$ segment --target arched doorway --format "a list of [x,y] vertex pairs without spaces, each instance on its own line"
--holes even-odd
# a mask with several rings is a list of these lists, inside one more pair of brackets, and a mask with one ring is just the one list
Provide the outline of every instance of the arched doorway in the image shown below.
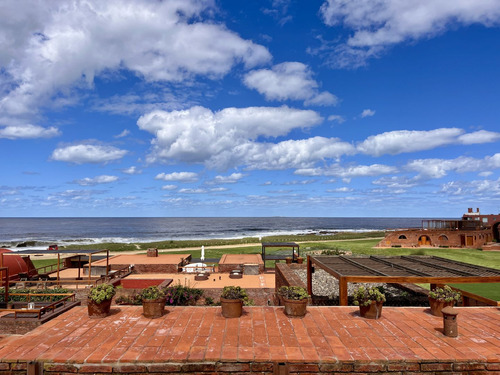
[[500,242],[500,222],[498,222],[494,224],[492,228],[493,232],[493,235],[494,241],[499,242]]
[[418,242],[418,246],[431,246],[431,241],[430,237],[426,235],[423,235],[419,237]]

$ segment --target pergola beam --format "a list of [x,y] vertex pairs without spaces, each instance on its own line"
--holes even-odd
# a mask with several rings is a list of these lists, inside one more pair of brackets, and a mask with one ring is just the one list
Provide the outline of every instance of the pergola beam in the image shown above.
[[[436,257],[410,258],[417,263],[420,261],[428,262],[427,266],[434,267],[434,273],[428,274],[416,271],[406,266],[399,265],[395,262],[399,259],[404,258],[407,262],[407,257],[370,257],[373,259],[385,265],[391,265],[408,273],[398,276],[388,276],[379,271],[374,268],[366,266],[355,260],[357,258],[350,258],[343,256],[311,256],[307,255],[307,288],[308,292],[312,297],[312,286],[313,274],[315,267],[320,268],[339,280],[339,304],[343,306],[348,304],[347,286],[349,282],[362,283],[419,283],[440,284],[463,283],[500,283],[500,271],[483,267],[476,268],[473,264],[470,268],[471,272],[463,271],[469,275],[447,276],[443,276],[443,271],[447,272],[451,271],[443,266],[435,267],[431,260],[438,262],[445,258]],[[348,275],[344,274],[338,269],[343,266],[336,260],[341,259],[344,263],[356,267],[357,271],[355,275]],[[498,276],[483,276],[486,271],[491,271],[492,274],[498,274]],[[457,262],[461,267],[466,267],[468,263]],[[335,264],[329,264],[328,260],[336,259]],[[477,269],[477,274],[472,271]]]

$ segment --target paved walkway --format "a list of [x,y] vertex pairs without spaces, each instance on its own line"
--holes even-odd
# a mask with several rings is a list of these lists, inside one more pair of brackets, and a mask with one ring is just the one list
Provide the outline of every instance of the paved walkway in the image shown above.
[[460,337],[446,338],[442,333],[442,319],[429,314],[427,308],[406,308],[384,307],[382,318],[377,321],[360,318],[356,307],[308,307],[308,313],[304,319],[288,319],[280,307],[246,307],[242,318],[226,319],[221,316],[220,307],[182,307],[168,308],[169,313],[158,319],[151,320],[142,317],[142,306],[113,306],[112,315],[103,319],[89,319],[85,307],[77,307],[23,336],[11,336],[0,339],[0,362],[16,360],[63,363],[110,364],[138,362],[145,363],[157,362],[248,361],[324,362],[339,361],[414,361],[418,360],[443,361],[475,361],[500,363],[500,308],[460,308],[458,317]]

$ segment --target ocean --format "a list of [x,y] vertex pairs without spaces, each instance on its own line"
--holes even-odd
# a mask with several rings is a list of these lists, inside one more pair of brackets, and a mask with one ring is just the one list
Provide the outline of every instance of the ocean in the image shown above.
[[313,218],[269,217],[239,218],[235,217],[221,218],[144,218],[0,218],[0,246],[15,250],[18,243],[31,242],[29,246],[16,249],[44,249],[50,244],[55,243],[60,245],[93,244],[106,242],[121,243],[139,243],[161,241],[196,239],[262,237],[270,235],[349,231],[364,232],[400,228],[420,227],[422,218]]

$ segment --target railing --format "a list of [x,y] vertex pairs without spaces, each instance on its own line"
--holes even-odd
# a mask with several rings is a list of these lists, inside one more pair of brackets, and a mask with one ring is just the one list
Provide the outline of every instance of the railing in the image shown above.
[[14,319],[18,319],[18,315],[37,314],[38,319],[40,319],[42,315],[52,311],[53,314],[58,307],[65,306],[68,301],[71,300],[71,302],[75,302],[75,294],[69,294],[65,293],[61,294],[35,294],[31,293],[25,294],[17,293],[11,293],[10,296],[27,296],[28,301],[26,302],[30,303],[32,296],[60,296],[64,295],[65,297],[50,304],[39,308],[29,309],[10,309],[14,314]]
[[74,285],[77,290],[82,286],[85,288],[106,283],[114,279],[122,278],[132,273],[133,267],[128,266],[121,269],[109,272],[108,276],[104,275],[100,276],[96,276],[89,278],[84,276],[79,279],[71,278],[47,279],[40,278],[39,280],[27,280],[15,281],[16,285],[12,289],[14,290],[20,287],[24,289],[30,287],[34,287],[38,289],[45,289],[50,286],[55,286],[62,287],[70,285]]
[[[57,264],[58,263],[44,266],[37,268],[36,267],[37,274],[48,274],[57,271]],[[63,267],[59,269],[61,271],[67,268],[68,267]]]

